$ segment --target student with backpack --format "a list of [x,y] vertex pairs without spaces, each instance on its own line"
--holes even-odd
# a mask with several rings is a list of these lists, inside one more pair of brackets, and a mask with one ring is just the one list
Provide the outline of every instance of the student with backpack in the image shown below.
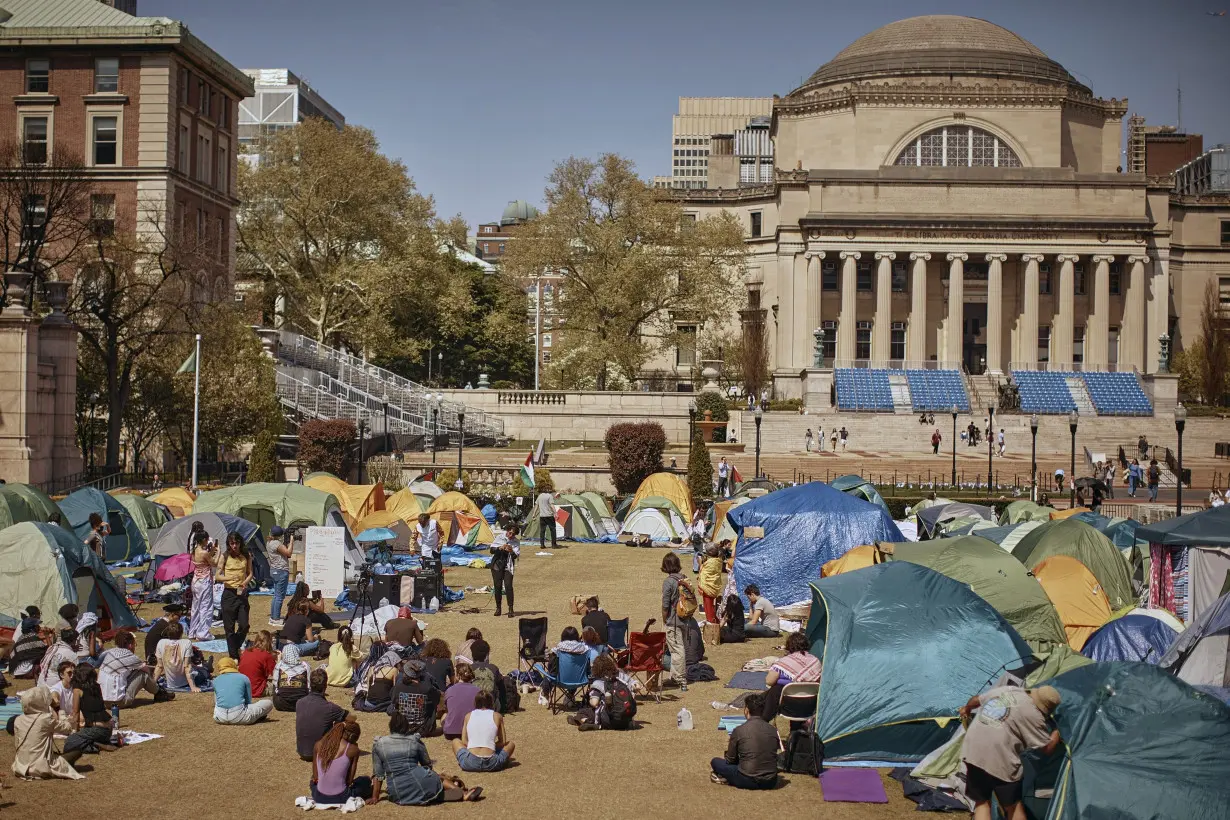
[[594,660],[592,669],[593,679],[586,694],[586,704],[567,719],[569,723],[577,726],[580,731],[603,729],[624,730],[631,728],[638,708],[630,687],[620,678],[618,667],[609,655],[603,655]]
[[681,565],[678,555],[672,551],[665,554],[660,570],[668,576],[662,583],[662,612],[666,635],[667,648],[671,656],[670,676],[679,686],[681,692],[687,692],[685,634],[685,622],[695,614],[698,604],[696,593],[681,572]]
[[1156,459],[1151,459],[1146,475],[1150,502],[1156,502],[1158,494],[1160,482],[1160,469]]

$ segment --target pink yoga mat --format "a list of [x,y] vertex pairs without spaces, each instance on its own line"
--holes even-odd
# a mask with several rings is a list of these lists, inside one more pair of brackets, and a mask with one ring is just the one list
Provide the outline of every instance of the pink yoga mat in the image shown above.
[[877,770],[870,768],[827,768],[818,776],[825,802],[887,803],[888,799],[883,783]]

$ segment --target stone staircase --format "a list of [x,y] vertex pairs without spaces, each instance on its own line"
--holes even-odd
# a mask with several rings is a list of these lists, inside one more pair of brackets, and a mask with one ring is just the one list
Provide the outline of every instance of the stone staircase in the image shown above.
[[1097,413],[1083,378],[1079,376],[1067,376],[1065,381],[1071,394],[1078,413],[1083,417],[1095,416]]
[[913,404],[907,378],[903,371],[890,371],[889,376],[890,388],[895,414],[913,414]]

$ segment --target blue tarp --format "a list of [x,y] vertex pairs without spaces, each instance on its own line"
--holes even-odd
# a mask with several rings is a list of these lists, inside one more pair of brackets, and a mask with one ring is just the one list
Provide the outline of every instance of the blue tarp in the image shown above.
[[[840,557],[852,548],[881,541],[900,542],[905,540],[888,513],[878,506],[818,481],[769,493],[731,510],[726,517],[738,535],[733,570],[737,589],[741,592],[748,584],[756,584],[763,595],[779,607],[811,601],[809,583],[820,580],[822,564]],[[748,527],[763,527],[763,537],[748,537]]]
[[1081,654],[1095,661],[1132,661],[1157,664],[1178,635],[1175,630],[1159,619],[1144,615],[1127,615],[1107,623],[1090,636],[1082,649]]
[[1089,524],[1109,538],[1114,545],[1121,550],[1136,546],[1138,542],[1136,535],[1138,529],[1142,526],[1140,522],[1129,518],[1113,518],[1090,512],[1077,513],[1072,518]]
[[150,552],[146,532],[132,517],[128,510],[115,498],[95,488],[89,487],[77,490],[58,503],[67,525],[83,542],[91,532],[89,517],[91,513],[96,513],[110,526],[111,534],[105,538],[105,561],[110,562],[121,561]]

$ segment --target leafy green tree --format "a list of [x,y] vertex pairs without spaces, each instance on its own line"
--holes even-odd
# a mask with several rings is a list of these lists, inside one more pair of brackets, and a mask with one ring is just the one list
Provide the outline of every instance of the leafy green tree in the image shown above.
[[709,497],[713,492],[713,468],[707,448],[704,443],[702,430],[697,429],[693,436],[689,453],[687,478],[689,490],[694,500]]
[[524,484],[519,473],[514,478],[509,492],[512,496],[532,499],[540,492],[554,493],[556,488],[549,469],[542,467],[535,467],[535,485],[532,489]]
[[248,483],[263,482],[274,482],[280,479],[280,473],[276,450],[277,436],[273,428],[266,427],[257,434],[250,457],[246,479]]

